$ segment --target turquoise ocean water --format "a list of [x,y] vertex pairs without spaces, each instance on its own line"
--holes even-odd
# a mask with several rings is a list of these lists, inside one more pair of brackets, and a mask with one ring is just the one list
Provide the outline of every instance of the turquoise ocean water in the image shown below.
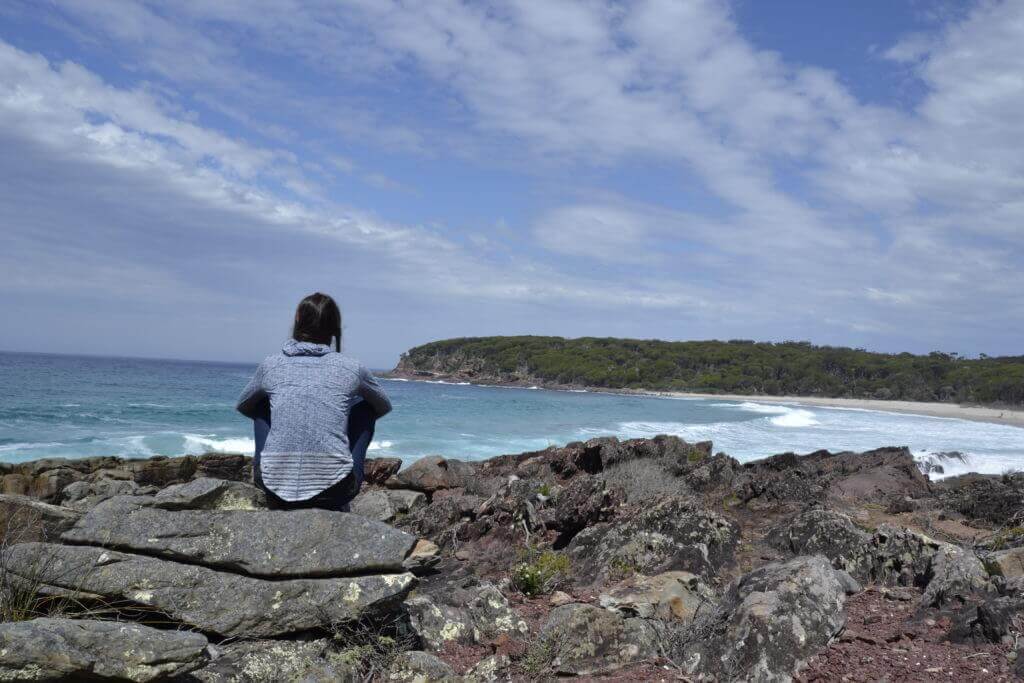
[[[663,398],[390,380],[381,380],[394,401],[395,411],[379,423],[371,454],[411,460],[431,453],[469,460],[520,452],[597,436],[644,437],[666,432],[691,440],[713,440],[716,448],[744,461],[785,451],[808,452],[822,448],[862,450],[889,445],[906,445],[923,458],[934,452],[957,450],[968,455],[968,464],[946,470],[955,473],[967,470],[995,473],[1024,468],[1024,429],[1002,425],[874,411],[689,398]],[[235,398],[250,376],[255,366],[221,363],[0,353],[0,461],[15,462],[47,457],[179,455],[212,451],[252,452],[251,424],[233,410]]]

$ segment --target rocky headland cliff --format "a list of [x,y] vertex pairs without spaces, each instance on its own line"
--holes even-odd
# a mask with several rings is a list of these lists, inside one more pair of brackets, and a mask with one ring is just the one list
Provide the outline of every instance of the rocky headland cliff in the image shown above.
[[876,353],[860,349],[812,345],[808,342],[756,342],[748,340],[671,342],[658,340],[513,336],[445,339],[414,347],[402,355],[391,376],[556,388],[595,388],[607,390],[679,391],[758,396],[787,396],[953,403],[1017,408],[1024,407],[1024,357],[985,357],[974,359],[938,352],[925,355]]
[[541,680],[570,676],[583,680],[785,681],[790,680],[1011,680],[1024,674],[1024,475],[958,477],[931,483],[904,448],[857,453],[784,454],[748,464],[673,437],[626,441],[606,438],[474,463],[429,456],[406,467],[389,458],[368,461],[366,486],[348,513],[266,510],[247,457],[215,454],[186,458],[52,460],[0,465],[0,528],[6,531],[0,556],[0,678],[6,680],[344,681]]

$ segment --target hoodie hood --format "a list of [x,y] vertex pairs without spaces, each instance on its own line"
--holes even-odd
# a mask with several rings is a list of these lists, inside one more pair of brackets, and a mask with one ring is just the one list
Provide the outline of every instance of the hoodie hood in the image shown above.
[[299,341],[290,338],[284,345],[282,349],[282,353],[287,356],[322,356],[335,351],[330,346],[311,342]]

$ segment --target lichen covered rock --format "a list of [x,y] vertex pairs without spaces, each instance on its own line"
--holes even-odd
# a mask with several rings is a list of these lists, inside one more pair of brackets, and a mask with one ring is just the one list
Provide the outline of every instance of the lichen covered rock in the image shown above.
[[526,635],[530,628],[509,605],[508,601],[496,586],[488,582],[480,583],[470,580],[464,584],[450,584],[437,587],[434,591],[409,598],[405,603],[413,629],[428,649],[435,651],[443,649],[447,643],[483,643],[502,634]]
[[624,578],[636,573],[652,574],[673,570],[685,570],[701,576],[712,576],[732,560],[739,536],[737,525],[716,513],[685,499],[669,499],[632,517],[589,527],[574,537],[567,548],[578,582],[603,582]]
[[821,556],[797,558],[788,562],[769,564],[741,577],[730,586],[717,609],[696,627],[701,636],[693,649],[686,653],[685,665],[689,672],[722,681],[789,681],[805,662],[831,640],[844,626],[843,605],[846,597],[843,583],[827,559]]
[[145,682],[187,673],[204,663],[207,640],[203,635],[189,632],[161,630],[141,625],[106,621],[39,618],[35,620],[0,624],[0,680],[15,681],[98,680]]

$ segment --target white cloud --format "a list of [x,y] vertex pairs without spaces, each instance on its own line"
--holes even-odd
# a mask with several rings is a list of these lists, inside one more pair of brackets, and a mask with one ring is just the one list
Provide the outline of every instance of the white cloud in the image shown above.
[[[169,90],[113,87],[77,64],[57,65],[0,45],[0,116],[9,129],[60,155],[114,168],[144,170],[193,201],[216,207],[260,228],[323,235],[389,263],[388,287],[468,298],[706,311],[709,306],[758,330],[812,318],[874,335],[910,326],[918,339],[969,338],[964,329],[1009,339],[1005,315],[1020,312],[1024,273],[1024,52],[1024,5],[986,1],[933,32],[911,35],[880,53],[918,77],[924,93],[914,110],[858,102],[837,74],[812,66],[796,66],[744,39],[726,2],[546,3],[407,3],[354,0],[346,3],[64,3],[63,10],[88,35],[100,36],[172,85]],[[291,151],[304,143],[276,117],[260,116],[255,102],[299,114],[323,135],[341,134],[391,150],[467,155],[479,166],[514,162],[487,156],[494,148],[539,167],[539,185],[556,175],[563,191],[548,188],[534,223],[520,225],[523,248],[509,249],[484,239],[461,241],[425,226],[395,224],[323,197],[315,164]],[[644,191],[612,186],[613,201],[594,200],[572,182],[574,169],[614,168],[653,167],[677,179],[681,189],[710,201],[654,203]],[[265,77],[245,59],[245,41],[283,58],[298,59],[324,82],[322,97],[301,98],[284,79]],[[174,88],[193,89],[250,130],[265,131],[281,148],[267,148],[201,125],[180,105]],[[330,151],[319,164],[382,186],[394,183],[387,175]],[[372,92],[420,97],[411,107],[373,107]],[[677,246],[667,257],[659,247]]]

